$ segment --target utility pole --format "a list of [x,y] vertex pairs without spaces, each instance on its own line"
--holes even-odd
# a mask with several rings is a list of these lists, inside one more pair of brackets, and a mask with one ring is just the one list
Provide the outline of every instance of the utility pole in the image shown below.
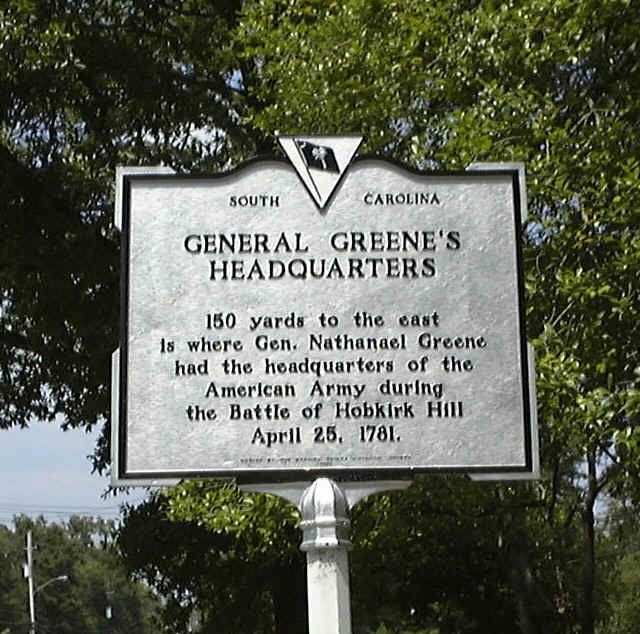
[[25,575],[27,579],[28,587],[29,613],[30,619],[29,634],[35,634],[36,623],[35,620],[35,595],[34,588],[33,565],[33,550],[32,531],[28,529],[26,539],[26,556],[27,558],[25,570]]
[[26,537],[26,562],[24,565],[24,576],[27,580],[28,588],[29,616],[29,634],[36,634],[35,596],[41,590],[53,583],[60,581],[70,581],[70,577],[66,574],[57,576],[50,579],[44,583],[36,587],[34,582],[33,559],[33,549],[34,551],[32,530],[28,530]]

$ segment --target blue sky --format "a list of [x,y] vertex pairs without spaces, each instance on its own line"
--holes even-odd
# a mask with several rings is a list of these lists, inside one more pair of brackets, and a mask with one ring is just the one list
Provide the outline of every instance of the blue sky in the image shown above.
[[50,521],[61,521],[73,514],[118,518],[121,503],[138,501],[144,497],[144,489],[139,489],[128,495],[120,494],[116,497],[111,496],[106,500],[101,497],[109,484],[108,479],[91,473],[91,463],[89,459],[95,445],[95,435],[79,430],[62,431],[56,424],[35,423],[28,429],[0,430],[0,523],[11,525],[12,516],[19,514],[34,516],[43,515]]

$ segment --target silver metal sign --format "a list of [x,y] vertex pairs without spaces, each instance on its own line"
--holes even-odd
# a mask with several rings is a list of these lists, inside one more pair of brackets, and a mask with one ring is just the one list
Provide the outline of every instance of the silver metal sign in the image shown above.
[[421,173],[377,158],[353,157],[360,142],[357,138],[289,137],[280,140],[289,160],[256,160],[227,173],[205,178],[123,170],[119,176],[119,225],[122,232],[122,332],[113,403],[115,483],[163,482],[194,476],[234,477],[244,482],[305,480],[320,475],[353,479],[406,477],[415,471],[459,471],[494,477],[501,474],[532,478],[537,468],[535,423],[523,310],[522,266],[519,246],[524,196],[522,170],[515,166],[483,166],[469,172]]

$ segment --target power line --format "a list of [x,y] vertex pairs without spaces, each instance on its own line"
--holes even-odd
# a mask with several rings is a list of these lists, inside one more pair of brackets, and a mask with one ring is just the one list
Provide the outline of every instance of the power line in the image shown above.
[[126,496],[112,504],[90,505],[77,505],[55,504],[49,505],[25,503],[4,499],[0,499],[0,518],[4,521],[10,520],[16,515],[26,515],[30,516],[49,515],[57,516],[84,515],[115,518],[120,516],[124,505],[128,503],[137,503],[143,500],[130,497]]
[[24,506],[20,507],[0,507],[0,524],[10,525],[16,517],[23,515],[33,518],[42,516],[46,518],[54,518],[55,521],[63,521],[68,519],[72,516],[95,517],[105,519],[119,519],[122,515],[120,507],[44,507],[35,505],[28,508]]
[[0,501],[0,512],[4,511],[21,510],[42,510],[55,512],[62,511],[72,511],[76,510],[80,511],[95,510],[118,510],[122,504],[112,505],[104,505],[88,506],[84,505],[80,506],[70,505],[58,505],[46,506],[38,504],[25,504]]

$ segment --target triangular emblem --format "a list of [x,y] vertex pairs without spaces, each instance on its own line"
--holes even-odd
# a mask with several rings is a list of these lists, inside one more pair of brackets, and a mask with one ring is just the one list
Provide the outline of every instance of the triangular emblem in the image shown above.
[[319,208],[324,208],[341,180],[362,141],[363,136],[326,136],[304,135],[278,136],[279,143]]

